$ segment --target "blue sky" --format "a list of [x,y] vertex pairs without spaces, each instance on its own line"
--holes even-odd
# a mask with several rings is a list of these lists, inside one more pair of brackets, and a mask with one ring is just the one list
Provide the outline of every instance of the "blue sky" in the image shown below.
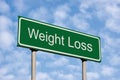
[[[87,80],[120,80],[120,75],[119,77],[120,69],[120,36],[120,0],[0,0],[0,54],[0,80],[30,80],[31,72],[31,52],[28,48],[17,47],[17,39],[18,19],[18,15],[38,20],[57,25],[78,31],[98,36],[100,36],[101,40],[102,59],[102,63],[91,62],[93,61],[87,61]],[[82,71],[81,66],[81,60],[79,59],[63,56],[49,53],[40,51],[38,51],[37,54],[37,61],[36,59],[37,65],[37,72],[36,74],[37,80],[81,80],[81,75]]]

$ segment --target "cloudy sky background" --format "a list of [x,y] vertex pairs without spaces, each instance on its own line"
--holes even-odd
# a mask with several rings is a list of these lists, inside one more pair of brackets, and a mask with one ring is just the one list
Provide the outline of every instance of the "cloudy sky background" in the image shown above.
[[[17,39],[18,19],[18,15],[38,20],[57,25],[78,31],[98,36],[100,36],[101,40],[102,56],[102,62],[100,63],[93,62],[91,61],[87,61],[87,80],[120,80],[120,26],[120,0],[0,0],[0,80],[30,80],[31,72],[31,52],[29,49],[25,48],[17,47]],[[48,53],[40,51],[38,51],[37,54],[37,76],[37,80],[81,80],[82,67],[81,66],[81,60],[79,59]]]

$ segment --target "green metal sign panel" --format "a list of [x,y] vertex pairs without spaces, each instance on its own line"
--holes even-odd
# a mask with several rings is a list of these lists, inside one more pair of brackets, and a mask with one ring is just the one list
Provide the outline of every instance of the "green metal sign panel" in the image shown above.
[[71,30],[57,26],[42,22],[38,21],[23,17],[19,16],[19,22],[18,27],[19,25],[18,32],[18,41],[17,45],[23,47],[34,49],[41,50],[58,54],[74,57],[83,59],[88,60],[90,60],[100,62],[101,60],[101,55],[100,42],[100,38],[95,36],[90,35],[83,33]]

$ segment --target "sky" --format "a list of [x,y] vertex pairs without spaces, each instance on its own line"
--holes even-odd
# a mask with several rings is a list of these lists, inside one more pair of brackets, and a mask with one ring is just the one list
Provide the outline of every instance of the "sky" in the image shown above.
[[[120,71],[120,18],[120,0],[0,0],[0,80],[31,80],[31,53],[30,49],[19,47],[17,45],[18,16],[22,16],[33,19],[49,23],[60,26],[77,31],[98,36],[101,38],[101,49],[102,59],[101,63],[99,63],[91,61],[87,61],[87,80],[120,80],[120,75],[119,77]],[[36,74],[36,80],[82,80],[82,63],[80,59],[50,53],[41,51],[37,51],[36,58],[36,69],[37,67]]]

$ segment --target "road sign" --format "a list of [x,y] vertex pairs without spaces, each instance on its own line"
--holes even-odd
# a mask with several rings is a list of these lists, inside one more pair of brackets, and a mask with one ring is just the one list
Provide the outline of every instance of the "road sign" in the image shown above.
[[87,34],[79,32],[64,28],[54,25],[53,25],[39,21],[34,20],[20,16],[19,17],[19,22],[18,27],[19,25],[18,32],[18,46],[34,49],[50,52],[63,55],[79,58],[87,60],[90,60],[100,62],[101,60],[101,55],[100,42],[100,38],[96,36],[94,36]]

